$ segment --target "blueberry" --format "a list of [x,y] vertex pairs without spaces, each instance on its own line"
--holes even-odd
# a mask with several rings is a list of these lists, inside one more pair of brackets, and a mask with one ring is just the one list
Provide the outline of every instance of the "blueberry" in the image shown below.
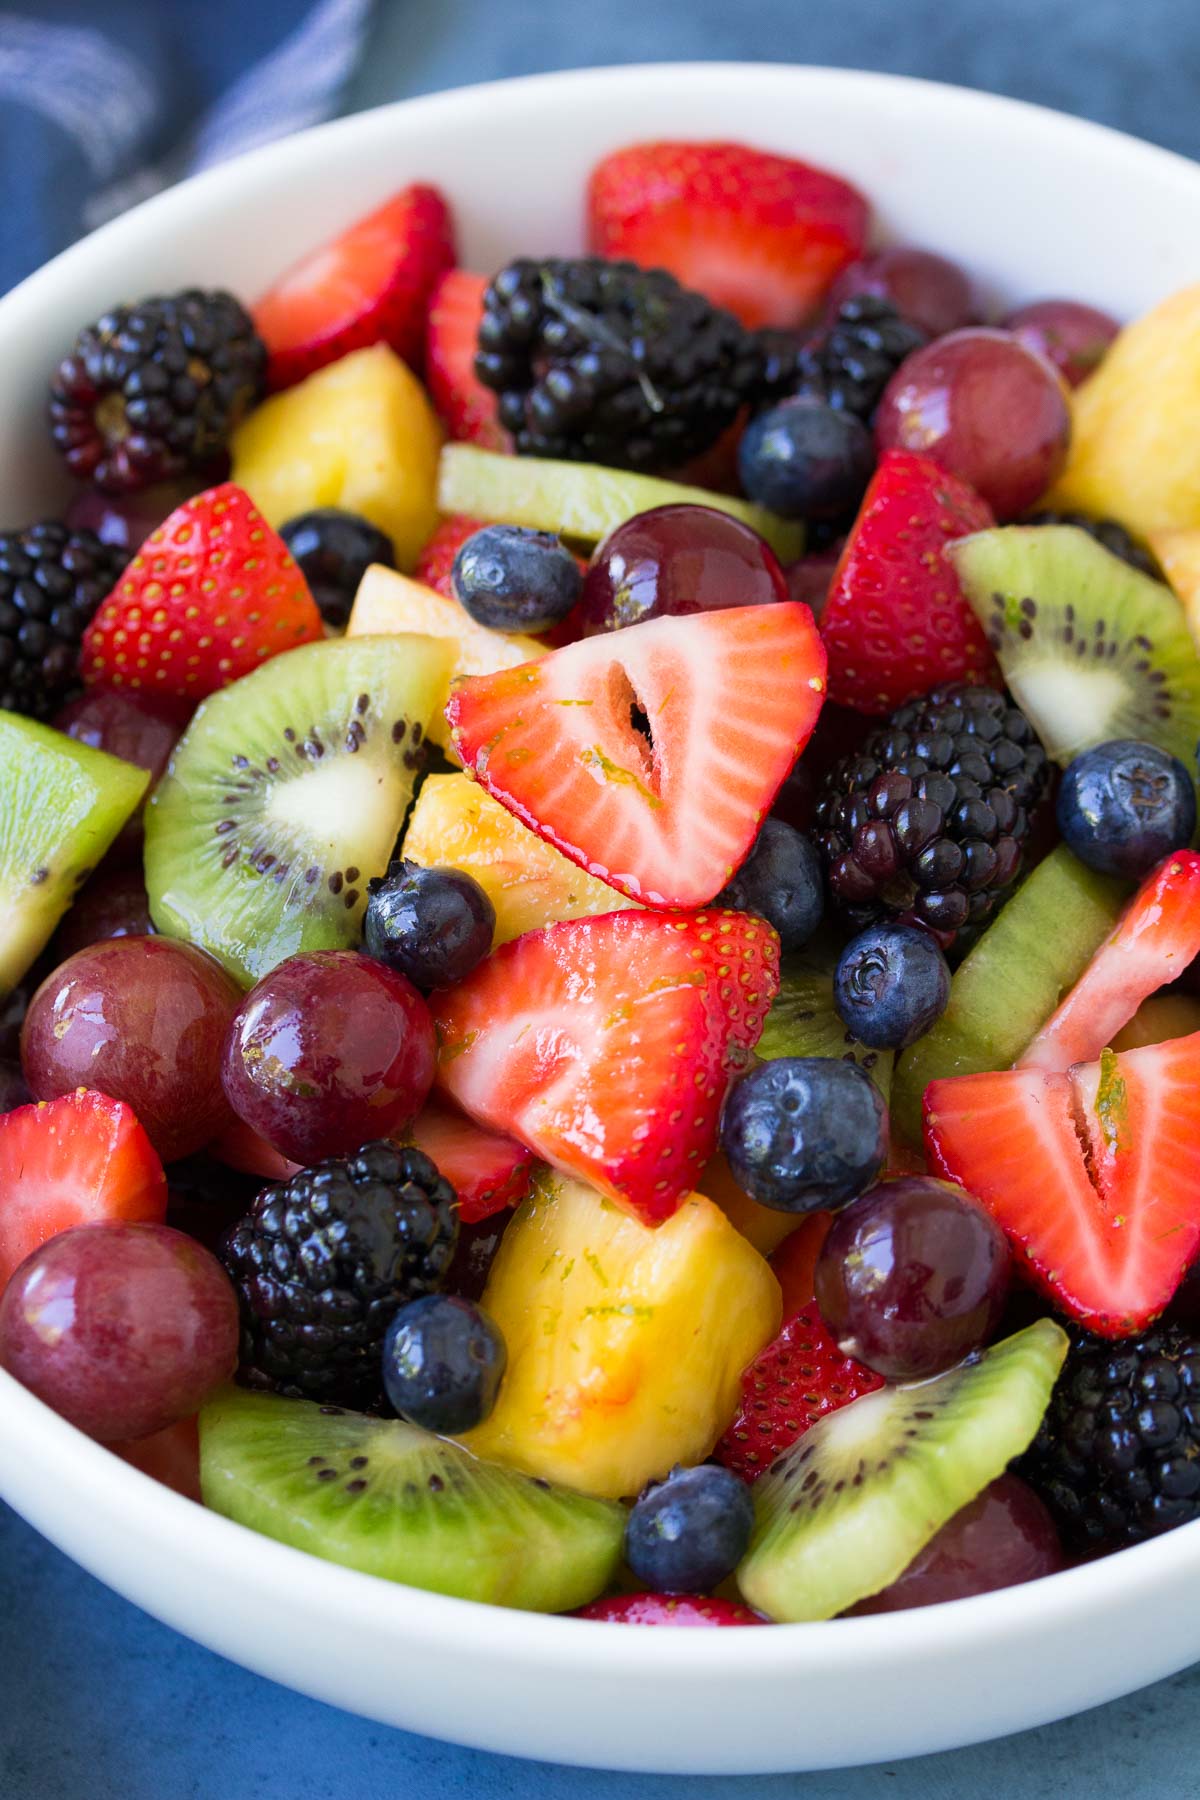
[[457,597],[471,616],[486,627],[512,632],[543,632],[561,621],[579,600],[583,582],[576,560],[554,535],[508,525],[489,525],[465,539],[454,560],[452,580]]
[[889,1144],[888,1117],[884,1101],[870,1076],[854,1062],[815,1057],[788,1057],[761,1064],[736,1083],[725,1102],[720,1131],[721,1146],[737,1181],[756,1201],[780,1211],[800,1213],[818,1209],[836,1210],[870,1185],[885,1160]]
[[1099,871],[1139,881],[1168,854],[1189,844],[1196,827],[1196,791],[1182,761],[1150,743],[1126,739],[1107,742],[1079,754],[1063,774],[1057,802],[1057,821],[1063,839],[1082,861]]
[[624,1556],[635,1578],[649,1589],[662,1593],[707,1593],[733,1572],[747,1550],[755,1518],[749,1488],[726,1468],[707,1464],[688,1469],[676,1468],[663,1482],[650,1485],[632,1507],[625,1527]]
[[738,464],[742,485],[750,498],[782,517],[818,521],[833,521],[854,510],[861,500],[874,470],[875,456],[872,435],[857,416],[812,397],[794,397],[753,418],[739,445]]
[[843,950],[834,975],[834,1005],[845,1026],[859,1041],[875,1049],[900,1049],[911,1044],[929,1030],[945,1010],[950,994],[950,972],[945,957],[933,937],[915,927],[896,925],[875,925],[859,933]]
[[383,1349],[383,1385],[394,1410],[413,1424],[444,1435],[469,1431],[487,1418],[493,1409],[506,1367],[507,1350],[497,1325],[473,1302],[456,1296],[433,1293],[411,1302],[396,1312],[385,1334]]
[[452,985],[463,979],[490,950],[495,926],[495,910],[483,887],[464,871],[452,868],[427,867],[402,860],[371,888],[364,919],[364,947],[369,955],[404,974],[416,987],[425,990]]
[[281,526],[280,534],[301,570],[325,621],[337,627],[346,624],[361,579],[371,563],[395,568],[395,552],[391,539],[362,515],[335,508],[319,508],[300,514]]
[[766,920],[777,932],[785,955],[806,945],[821,922],[824,906],[824,883],[819,855],[808,838],[781,819],[769,817],[764,823],[745,862],[712,904],[754,914]]

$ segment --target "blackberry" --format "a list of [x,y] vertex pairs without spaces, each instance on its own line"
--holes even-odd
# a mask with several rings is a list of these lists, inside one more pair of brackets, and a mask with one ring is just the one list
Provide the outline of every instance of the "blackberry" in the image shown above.
[[754,335],[761,362],[761,392],[770,399],[799,393],[822,399],[834,409],[850,412],[869,424],[890,379],[907,356],[927,342],[925,334],[903,317],[888,300],[875,295],[859,294],[842,303],[828,328],[817,338],[804,343],[785,332],[767,329]]
[[118,306],[82,331],[51,379],[49,409],[51,435],[72,474],[112,493],[127,492],[190,472],[213,473],[234,429],[263,391],[267,352],[243,306],[227,292],[189,289],[173,295],[149,298],[134,306]]
[[128,559],[126,552],[106,544],[89,529],[72,530],[58,521],[44,521],[19,531],[0,532],[0,709],[22,713],[37,719],[50,719],[77,684],[81,638],[99,605],[115,585]]
[[948,941],[964,927],[984,924],[1016,877],[1031,812],[1046,792],[1049,770],[1046,755],[1026,717],[997,690],[952,683],[906,704],[831,771],[823,786],[816,813],[818,840],[825,862],[830,893],[845,917],[857,928],[887,919],[926,926]]
[[242,1316],[241,1377],[248,1385],[347,1406],[377,1405],[381,1394],[383,1340],[390,1320],[403,1304],[439,1289],[452,1260],[458,1232],[458,1203],[453,1189],[428,1158],[415,1149],[379,1140],[346,1159],[332,1159],[264,1189],[223,1242],[222,1257],[237,1289]]
[[515,260],[502,269],[486,290],[475,367],[479,379],[499,395],[499,415],[521,454],[593,462],[642,471],[677,467],[710,447],[730,424],[756,381],[760,358],[740,322],[661,270],[643,270],[633,263],[585,259]]
[[1023,522],[1029,525],[1066,525],[1082,529],[1104,548],[1138,571],[1160,582],[1163,578],[1162,570],[1150,552],[1137,543],[1126,529],[1116,520],[1105,518],[1098,519],[1090,515],[1074,511],[1056,511],[1046,509],[1028,515]]
[[1052,1509],[1068,1548],[1086,1551],[1132,1544],[1200,1517],[1200,1341],[1176,1325],[1159,1325],[1135,1340],[1108,1343],[1077,1329],[1037,1438],[1016,1468]]

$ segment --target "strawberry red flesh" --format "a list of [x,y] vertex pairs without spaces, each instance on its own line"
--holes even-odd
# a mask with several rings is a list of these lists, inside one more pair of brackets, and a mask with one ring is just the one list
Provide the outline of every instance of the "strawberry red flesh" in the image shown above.
[[604,1622],[614,1622],[632,1625],[694,1628],[762,1625],[769,1622],[742,1604],[717,1598],[646,1593],[613,1596],[593,1602],[570,1616]]
[[429,304],[424,366],[430,395],[451,439],[473,443],[489,451],[506,452],[512,445],[497,416],[498,396],[478,380],[474,366],[487,277],[455,268],[440,277]]
[[906,451],[888,451],[882,456],[834,572],[819,622],[827,652],[830,699],[861,712],[883,715],[943,682],[1000,683],[994,657],[944,550],[945,543],[988,527],[994,522],[987,504],[964,482],[942,470],[928,458]]
[[655,908],[696,907],[711,901],[746,856],[763,818],[813,730],[824,694],[825,654],[807,608],[793,601],[654,620],[560,647],[540,661],[458,682],[445,709],[459,756],[494,797],[573,861],[625,894]]
[[434,1099],[428,1101],[407,1134],[409,1141],[428,1156],[457,1193],[462,1223],[475,1224],[522,1202],[530,1188],[536,1165],[532,1153],[515,1139],[503,1133],[483,1129],[454,1108]]
[[459,513],[443,517],[421,550],[413,572],[414,579],[451,599],[456,599],[452,576],[454,560],[463,543],[477,531],[483,529],[485,522]]
[[489,1129],[511,1134],[543,1160],[598,1187],[650,1225],[671,1217],[714,1152],[720,1111],[730,1076],[753,1048],[778,985],[778,939],[765,922],[743,914],[717,911],[679,918],[633,911],[554,923],[503,945],[456,988],[431,996],[439,1043],[439,1085],[473,1118]]

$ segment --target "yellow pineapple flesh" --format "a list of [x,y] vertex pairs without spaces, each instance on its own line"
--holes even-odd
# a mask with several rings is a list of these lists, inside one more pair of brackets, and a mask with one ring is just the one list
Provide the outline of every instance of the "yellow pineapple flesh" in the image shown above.
[[738,1231],[763,1255],[769,1257],[803,1221],[800,1215],[765,1206],[753,1199],[738,1183],[724,1155],[718,1152],[700,1176],[700,1190],[718,1205]]
[[668,1222],[650,1229],[584,1184],[558,1176],[545,1178],[506,1229],[481,1303],[505,1334],[509,1365],[496,1408],[488,1420],[462,1440],[476,1454],[601,1498],[629,1497],[677,1463],[693,1464],[706,1458],[737,1408],[742,1371],[778,1332],[781,1310],[780,1286],[766,1262],[709,1198],[693,1193]]

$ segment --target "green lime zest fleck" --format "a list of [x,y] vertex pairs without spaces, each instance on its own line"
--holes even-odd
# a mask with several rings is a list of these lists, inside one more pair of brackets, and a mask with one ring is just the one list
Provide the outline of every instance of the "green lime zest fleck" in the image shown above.
[[606,1288],[609,1284],[598,1257],[594,1251],[589,1249],[584,1251],[584,1260],[601,1286]]
[[1110,1047],[1100,1053],[1100,1079],[1095,1102],[1095,1108],[1106,1147],[1115,1155],[1129,1148],[1128,1130],[1129,1126],[1127,1085],[1120,1071],[1117,1055]]
[[598,746],[591,746],[581,752],[580,760],[585,767],[597,770],[604,780],[621,785],[631,786],[652,808],[658,809],[662,803],[635,773],[612,762]]

